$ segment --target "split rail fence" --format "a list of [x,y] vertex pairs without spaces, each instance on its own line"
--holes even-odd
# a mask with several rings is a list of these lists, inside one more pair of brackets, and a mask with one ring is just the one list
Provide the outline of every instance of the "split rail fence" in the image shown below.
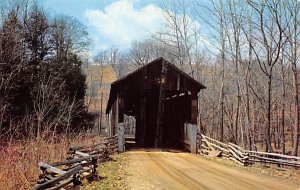
[[102,140],[99,143],[88,146],[83,146],[73,147],[69,148],[68,155],[69,155],[67,159],[63,161],[49,164],[47,163],[41,162],[38,164],[42,172],[37,183],[38,184],[31,189],[34,190],[40,190],[47,189],[51,190],[72,188],[75,189],[80,189],[80,185],[84,178],[90,181],[97,179],[98,177],[96,169],[97,169],[97,164],[104,161],[109,159],[109,155],[117,151],[118,144],[117,136],[113,136]]
[[206,136],[202,134],[197,134],[197,143],[198,147],[197,153],[201,154],[210,155],[229,158],[229,159],[246,166],[251,165],[255,163],[260,163],[265,165],[269,164],[273,164],[279,167],[287,166],[296,168],[300,168],[300,157],[291,156],[282,154],[262,152],[245,150],[241,147],[235,144],[231,143],[226,144]]

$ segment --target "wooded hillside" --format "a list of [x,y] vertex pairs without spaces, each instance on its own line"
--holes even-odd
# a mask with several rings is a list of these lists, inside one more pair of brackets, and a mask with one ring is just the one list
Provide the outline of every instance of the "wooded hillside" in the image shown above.
[[[299,16],[300,4],[296,1],[284,1],[270,0],[258,1],[248,0],[243,1],[211,0],[207,2],[197,1],[172,0],[162,3],[161,10],[163,11],[166,23],[159,33],[152,34],[147,40],[134,42],[127,53],[121,52],[115,47],[99,53],[96,59],[104,59],[104,64],[113,64],[119,78],[130,70],[138,68],[155,59],[162,56],[204,84],[208,88],[199,94],[199,130],[204,133],[223,142],[234,142],[250,150],[261,150],[269,152],[279,152],[297,155],[299,150],[299,65]],[[195,20],[203,24],[202,28],[195,24]]]

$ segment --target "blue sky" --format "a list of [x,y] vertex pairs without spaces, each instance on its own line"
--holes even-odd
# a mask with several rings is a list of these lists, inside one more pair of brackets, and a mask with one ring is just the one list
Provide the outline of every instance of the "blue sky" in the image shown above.
[[[119,1],[117,0],[41,0],[41,1],[47,10],[53,13],[58,13],[58,14],[62,13],[68,15],[70,15],[76,17],[80,20],[82,21],[86,21],[86,18],[84,18],[84,14],[87,9],[97,9],[102,10],[106,7],[110,5],[110,4]],[[159,4],[159,0],[127,0],[127,2],[129,2],[133,4],[135,8],[140,8],[146,6],[150,4],[157,5]]]
[[[166,31],[165,25],[167,22],[163,11],[159,6],[164,2],[169,2],[166,0],[36,0],[42,3],[47,12],[48,12],[52,15],[62,14],[75,17],[87,27],[92,43],[90,54],[93,56],[99,52],[110,48],[113,46],[117,48],[121,51],[127,51],[131,46],[132,42],[137,41],[142,41],[150,37],[150,35],[159,32]],[[189,15],[190,23],[191,26],[195,25],[199,29],[207,33],[210,33],[204,30],[208,27],[203,27],[206,23],[199,23],[199,19],[191,18],[196,15]],[[207,44],[211,46],[204,34],[201,39],[203,41],[203,45]],[[193,14],[193,1],[186,1],[190,6],[191,10],[190,14]],[[200,0],[201,4],[207,5],[208,0]]]
[[162,26],[163,22],[162,13],[159,8],[159,0],[43,0],[43,5],[46,10],[53,15],[58,14],[63,14],[75,17],[87,26],[88,31],[93,42],[93,45],[90,52],[94,55],[99,51],[107,49],[112,46],[116,46],[121,50],[125,50],[129,48],[131,44],[134,40],[142,40],[148,37],[149,33],[157,32]]

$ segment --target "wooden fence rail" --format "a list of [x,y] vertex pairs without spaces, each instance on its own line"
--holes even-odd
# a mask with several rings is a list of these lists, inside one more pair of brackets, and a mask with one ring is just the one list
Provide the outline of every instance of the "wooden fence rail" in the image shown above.
[[255,163],[270,164],[274,164],[281,167],[284,166],[289,166],[291,167],[300,168],[300,157],[291,156],[282,154],[262,152],[245,150],[241,147],[235,144],[231,143],[226,144],[206,136],[202,134],[197,134],[197,140],[198,148],[197,153],[215,156],[219,156],[226,157],[240,164],[245,165],[250,165]]
[[245,153],[246,151],[249,155],[249,161],[254,163],[255,162],[259,162],[265,164],[275,164],[278,166],[289,166],[297,168],[300,168],[300,157],[298,157],[286,155],[274,153],[260,152],[254,151],[250,151],[246,150]]
[[88,146],[83,146],[73,147],[69,148],[68,155],[69,155],[67,159],[62,161],[48,164],[49,163],[40,162],[38,165],[42,172],[36,185],[31,190],[37,190],[50,189],[52,190],[68,188],[71,186],[75,189],[79,189],[83,179],[84,178],[91,180],[98,178],[96,170],[97,168],[97,164],[108,159],[109,155],[117,151],[117,136],[113,136],[102,140],[98,143]]

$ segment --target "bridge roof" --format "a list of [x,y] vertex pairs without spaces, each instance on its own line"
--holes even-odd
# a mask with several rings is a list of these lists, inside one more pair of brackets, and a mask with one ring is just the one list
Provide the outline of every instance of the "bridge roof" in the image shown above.
[[188,91],[194,95],[198,93],[202,89],[207,88],[202,84],[187,74],[165,59],[161,57],[153,61],[127,75],[115,81],[111,85],[110,94],[106,110],[106,113],[109,113],[113,104],[116,100],[118,95],[126,94],[126,91],[131,91],[131,93],[138,93],[143,90],[152,89],[158,88],[162,81],[162,69],[163,63],[166,68],[166,90],[173,91],[187,92]]

